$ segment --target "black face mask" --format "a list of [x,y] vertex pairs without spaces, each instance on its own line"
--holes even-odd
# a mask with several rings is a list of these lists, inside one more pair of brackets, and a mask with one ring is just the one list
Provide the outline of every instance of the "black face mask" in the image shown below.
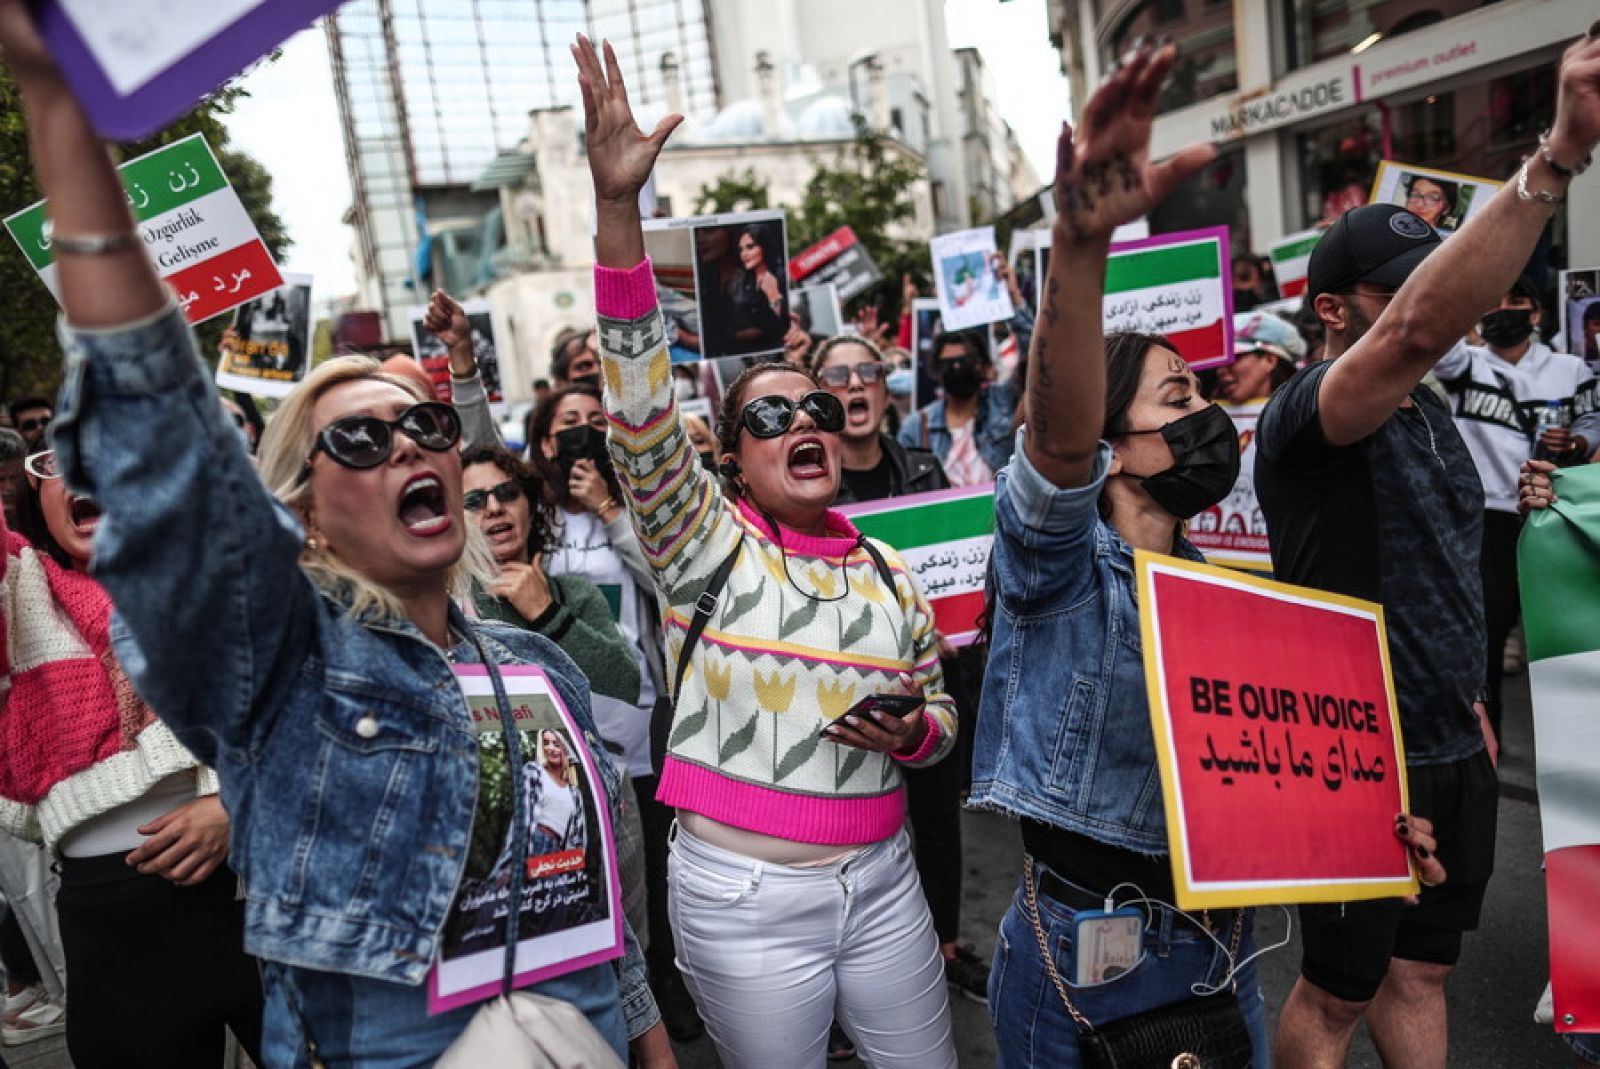
[[1510,348],[1520,345],[1528,339],[1533,332],[1532,309],[1499,309],[1483,316],[1480,322],[1480,334],[1487,343],[1498,348]]
[[1238,479],[1241,463],[1237,432],[1229,415],[1219,405],[1207,404],[1198,411],[1155,429],[1127,432],[1131,434],[1161,433],[1176,460],[1172,468],[1147,476],[1133,476],[1143,480],[1144,487],[1157,504],[1179,519],[1188,519],[1221,501],[1231,490]]
[[572,468],[577,461],[585,459],[593,461],[603,476],[609,478],[611,467],[605,433],[585,424],[564,429],[555,433],[554,438],[557,452],[556,461],[565,477],[570,478]]
[[601,390],[601,374],[598,370],[591,373],[570,378],[568,384],[588,386],[597,390]]
[[698,451],[699,462],[705,470],[715,473],[718,466],[715,457],[714,451],[710,450]]
[[977,394],[982,384],[981,372],[976,364],[969,359],[956,359],[946,362],[941,369],[941,385],[946,395],[957,400],[969,400]]

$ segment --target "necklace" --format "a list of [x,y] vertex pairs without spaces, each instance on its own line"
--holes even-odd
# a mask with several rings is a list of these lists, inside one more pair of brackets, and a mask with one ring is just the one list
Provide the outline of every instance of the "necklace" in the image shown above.
[[1415,411],[1422,421],[1428,437],[1429,448],[1442,470],[1448,471],[1447,467],[1437,448],[1437,441],[1434,432],[1423,408],[1420,404],[1413,402],[1410,408]]

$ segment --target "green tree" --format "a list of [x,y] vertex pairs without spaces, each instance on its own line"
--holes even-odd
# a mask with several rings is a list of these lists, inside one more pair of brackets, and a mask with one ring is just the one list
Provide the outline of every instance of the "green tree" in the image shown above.
[[714,183],[702,187],[694,207],[694,214],[717,214],[767,209],[770,205],[770,188],[768,183],[756,175],[753,169],[747,167],[742,174],[730,172],[718,177]]
[[[60,383],[60,355],[55,338],[57,305],[19,250],[6,237],[0,255],[0,293],[4,293],[9,312],[0,319],[0,398],[12,398],[35,393],[53,395]],[[258,161],[232,147],[225,119],[247,92],[235,85],[223,89],[162,132],[140,142],[113,147],[113,155],[119,163],[194,133],[203,134],[274,257],[279,259],[291,244],[285,225],[272,209],[272,178]],[[27,133],[17,89],[7,73],[0,67],[0,214],[8,215],[37,201],[41,197],[28,154]],[[201,351],[211,359],[229,316],[220,316],[199,328]]]

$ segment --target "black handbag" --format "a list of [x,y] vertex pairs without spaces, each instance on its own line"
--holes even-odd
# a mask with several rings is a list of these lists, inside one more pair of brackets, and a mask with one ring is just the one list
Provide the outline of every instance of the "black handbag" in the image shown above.
[[[1253,1045],[1235,993],[1231,990],[1170,1004],[1095,1026],[1073,1005],[1050,953],[1038,912],[1036,882],[1032,857],[1025,855],[1026,907],[1049,976],[1065,1008],[1077,1026],[1081,1061],[1087,1069],[1253,1069]],[[1236,958],[1243,931],[1242,910],[1233,924],[1230,953]]]

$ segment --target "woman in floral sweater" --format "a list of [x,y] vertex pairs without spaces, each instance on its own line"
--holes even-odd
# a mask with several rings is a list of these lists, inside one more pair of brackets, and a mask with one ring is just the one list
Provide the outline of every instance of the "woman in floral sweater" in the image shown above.
[[[665,333],[644,248],[636,197],[676,119],[646,137],[636,128],[614,56],[581,38],[576,47],[598,211],[596,291],[612,455],[662,603],[668,653],[680,675],[659,797],[678,811],[669,903],[681,966],[724,1063],[732,1067],[821,1065],[834,1007],[869,1065],[955,1066],[939,950],[908,847],[900,766],[938,761],[954,742],[956,719],[940,675],[932,613],[893,550],[867,541],[830,506],[839,485],[842,406],[805,371],[779,364],[748,370],[727,392],[718,434],[724,484],[704,469],[687,440],[671,386]],[[856,704],[871,695],[915,696],[912,712],[870,714]],[[685,649],[698,607],[712,607],[692,647]]]

